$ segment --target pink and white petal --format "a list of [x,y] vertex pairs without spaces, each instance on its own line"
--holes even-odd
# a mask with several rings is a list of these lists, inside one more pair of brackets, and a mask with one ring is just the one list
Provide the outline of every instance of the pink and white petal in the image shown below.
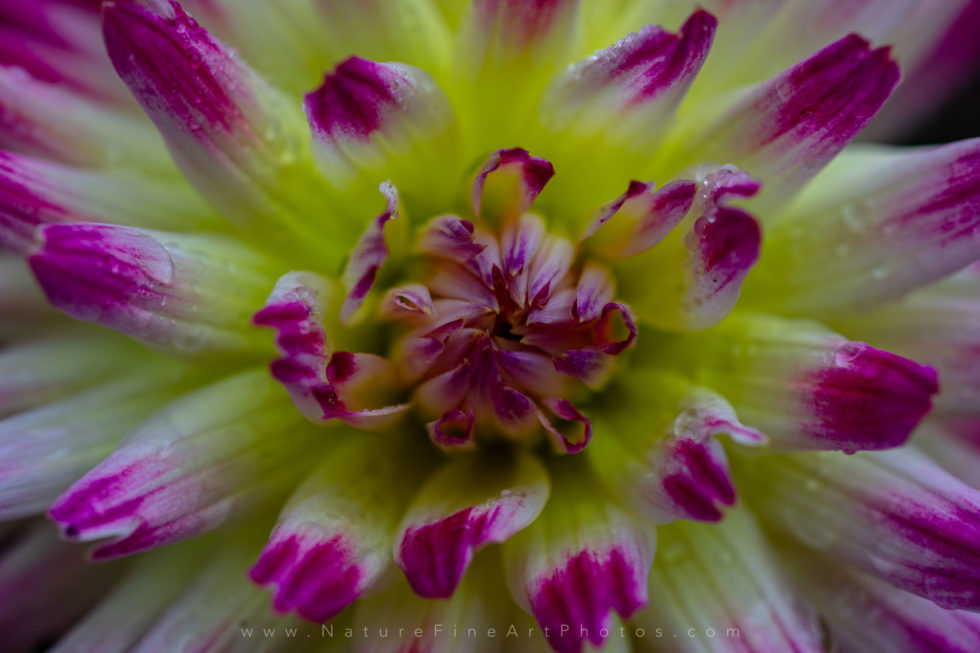
[[746,287],[746,304],[790,314],[824,317],[851,312],[903,296],[911,290],[933,283],[980,258],[980,138],[942,146],[915,150],[864,149],[840,158],[767,227],[767,248],[758,272]]
[[[871,119],[897,84],[899,71],[887,48],[872,50],[869,43],[858,35],[850,35],[830,45],[750,91],[709,119],[693,116],[691,126],[681,128],[675,136],[690,162],[701,161],[731,162],[766,181],[758,204],[772,206],[783,202],[845,147]],[[692,126],[707,121],[707,126]]]
[[766,444],[765,436],[741,423],[730,405],[720,396],[677,377],[655,372],[633,372],[616,391],[618,404],[594,411],[598,436],[587,453],[597,478],[618,498],[655,523],[667,523],[680,519],[716,522],[723,518],[723,510],[735,504],[736,496],[734,482],[720,438],[725,436],[738,445],[755,447]]
[[388,258],[389,251],[385,236],[385,225],[399,216],[399,195],[392,183],[386,182],[379,187],[386,200],[386,209],[370,223],[351,252],[342,277],[347,294],[340,311],[340,319],[345,324],[349,322],[370,291],[382,266]]
[[127,650],[131,653],[155,653],[172,650],[237,652],[255,649],[255,643],[246,639],[247,626],[254,625],[256,631],[276,625],[285,626],[290,622],[276,624],[271,618],[264,596],[248,583],[246,571],[256,548],[255,538],[251,532],[233,531],[220,540],[211,542],[212,554],[204,562],[200,571],[180,594],[152,624],[135,645]]
[[43,225],[38,234],[40,245],[27,257],[33,273],[51,303],[78,320],[96,322],[157,347],[192,356],[251,349],[257,345],[256,334],[248,330],[248,319],[274,277],[272,261],[234,239],[220,235],[160,232],[119,226],[73,223]]
[[613,609],[626,619],[647,603],[646,582],[653,562],[655,535],[653,528],[635,520],[594,490],[594,480],[574,456],[552,470],[555,492],[542,514],[527,528],[503,545],[503,555],[509,588],[515,601],[551,633],[550,644],[558,652],[579,652],[587,642],[600,647],[608,635]]
[[[442,210],[454,199],[443,180],[447,178],[455,179],[463,175],[458,127],[449,101],[427,72],[409,65],[397,63],[378,63],[355,56],[345,60],[325,76],[320,86],[305,96],[304,107],[313,137],[314,154],[321,171],[332,186],[345,190],[364,187],[388,177],[427,213]],[[363,10],[347,3],[353,14]],[[386,8],[380,15],[390,13]]]
[[0,415],[7,415],[66,396],[113,377],[147,361],[149,356],[145,349],[115,334],[78,329],[64,329],[12,343],[6,343],[0,353]]
[[980,615],[962,610],[946,610],[929,600],[901,590],[868,575],[845,569],[840,565],[821,556],[796,552],[788,559],[787,569],[791,572],[799,588],[817,608],[836,646],[844,650],[933,650],[954,653],[970,653],[980,646]]
[[956,0],[940,7],[920,3],[917,12],[900,27],[900,35],[895,39],[903,69],[903,81],[863,135],[864,139],[876,142],[893,142],[899,134],[907,134],[958,93],[968,87],[977,69],[980,45],[973,37],[980,25],[980,4],[970,0]]
[[[451,32],[434,0],[361,0],[355,3],[344,0],[313,0],[322,18],[322,27],[325,31],[325,42],[335,58],[342,59],[354,54],[380,61],[401,61],[430,70],[442,72],[450,56]],[[371,34],[372,38],[364,39],[363,34]]]
[[498,148],[503,144],[527,142],[528,132],[524,125],[538,123],[537,106],[541,93],[556,72],[575,57],[581,31],[581,0],[545,0],[533,2],[512,2],[508,0],[474,0],[470,4],[456,37],[452,76],[460,113],[479,121],[483,128],[474,134],[473,150],[485,152]]
[[496,150],[483,164],[477,172],[472,189],[472,204],[474,213],[477,217],[494,224],[516,219],[528,210],[554,174],[554,169],[550,162],[545,159],[530,155],[526,150],[519,148]]
[[445,451],[461,451],[474,449],[477,443],[474,437],[475,413],[471,408],[457,409],[447,409],[439,418],[426,424],[427,429],[430,439],[436,446]]
[[325,317],[332,314],[337,293],[331,281],[313,272],[294,271],[282,276],[277,282],[264,307],[251,318],[255,324],[275,328],[277,346],[282,356],[270,364],[271,375],[286,387],[297,409],[310,421],[319,421],[323,415],[323,409],[314,396],[314,388],[327,383],[326,368],[333,353],[333,346],[327,334],[328,323]]
[[293,258],[303,255],[340,260],[358,227],[352,220],[329,221],[329,237],[324,232],[324,195],[316,190],[325,185],[313,163],[306,124],[298,107],[284,95],[271,87],[232,52],[198,24],[176,2],[160,2],[149,5],[113,0],[103,6],[103,29],[109,54],[117,71],[162,134],[175,161],[196,189],[232,222],[250,231],[268,246],[288,253]]
[[142,555],[132,567],[126,570],[119,582],[103,597],[62,637],[49,650],[53,653],[77,653],[81,651],[98,651],[102,653],[128,653],[168,606],[193,581],[195,574],[203,572],[200,568],[203,547],[195,544],[172,547]]
[[607,258],[618,258],[634,256],[651,248],[663,240],[683,219],[692,207],[698,187],[692,180],[678,180],[657,191],[653,182],[644,183],[632,181],[624,194],[596,211],[593,222],[583,236],[583,243],[598,255]]
[[448,463],[431,477],[413,498],[399,526],[394,549],[394,561],[402,569],[412,588],[420,597],[444,598],[452,595],[477,551],[489,544],[503,542],[533,522],[541,512],[549,496],[549,481],[545,469],[530,454],[518,453],[513,458],[496,460],[464,454]]
[[680,634],[672,645],[677,652],[790,651],[817,653],[825,650],[818,615],[811,605],[790,586],[749,510],[739,508],[730,511],[723,522],[708,525],[681,521],[658,530],[659,550],[650,579],[650,606],[634,617],[634,621],[648,631]]
[[61,222],[104,222],[151,228],[216,229],[223,224],[189,187],[181,182],[155,179],[133,172],[97,172],[70,167],[58,163],[7,152],[0,152],[0,245],[22,253],[27,252],[34,243],[36,227],[42,224]]
[[554,449],[559,453],[565,453],[572,454],[582,452],[591,440],[593,433],[593,426],[591,420],[580,412],[572,403],[565,399],[554,397],[543,397],[540,402],[544,409],[539,409],[539,419],[543,427],[550,438]]
[[717,324],[727,316],[738,300],[743,282],[757,261],[761,247],[761,231],[756,218],[740,209],[722,205],[709,204],[703,213],[691,211],[680,228],[676,229],[660,246],[615,264],[622,287],[621,295],[636,312],[640,319],[659,328],[675,331],[703,330]]
[[92,385],[86,390],[0,421],[0,459],[6,461],[0,469],[0,520],[13,519],[44,513],[51,503],[74,482],[108,455],[119,441],[147,416],[177,395],[190,372],[188,368],[168,361],[151,359],[142,363],[137,374],[121,374],[107,382]]
[[111,104],[122,104],[129,98],[125,88],[111,73],[111,68],[102,43],[97,3],[57,2],[33,2],[29,0],[8,0],[0,10],[0,61],[4,65],[23,68],[35,78],[53,84],[61,84]]
[[585,265],[580,275],[575,295],[575,301],[569,313],[580,323],[600,318],[604,309],[615,297],[615,280],[608,268],[600,263],[590,262]]
[[176,172],[159,137],[145,119],[81,95],[59,85],[39,81],[20,68],[0,66],[0,148],[40,158],[89,167],[106,168],[123,168],[131,166],[166,176],[175,176]]
[[[392,567],[391,551],[398,521],[412,493],[431,466],[427,457],[410,448],[389,441],[367,446],[363,435],[355,434],[333,451],[296,491],[284,508],[266,546],[250,571],[250,576],[257,584],[273,586],[274,606],[279,613],[295,611],[306,619],[322,623],[334,617],[384,577]],[[374,447],[385,449],[380,456]]]
[[976,610],[980,602],[980,580],[977,543],[980,536],[980,493],[952,477],[924,455],[909,447],[892,451],[862,452],[849,457],[833,452],[760,457],[739,466],[747,499],[771,524],[808,547],[813,548],[905,590],[934,601],[943,608]]
[[541,110],[542,120],[546,128],[559,132],[569,131],[572,139],[601,134],[606,141],[636,149],[648,149],[658,144],[679,105],[707,57],[717,24],[715,16],[698,8],[675,34],[655,25],[647,25],[627,35],[612,45],[571,66],[556,78],[545,93]]
[[4,630],[4,650],[29,652],[45,647],[70,627],[112,584],[122,570],[119,565],[110,565],[96,569],[79,558],[77,550],[59,541],[48,523],[33,522],[24,525],[20,530],[9,537],[0,559],[0,625]]
[[932,398],[938,391],[936,370],[860,342],[852,342],[812,322],[786,320],[770,316],[741,315],[731,318],[704,336],[690,335],[663,343],[658,350],[658,363],[702,385],[722,390],[743,421],[767,435],[776,449],[838,449],[846,451],[900,447],[932,406]]
[[[404,653],[411,650],[420,653],[456,653],[461,650],[476,653],[488,653],[516,649],[513,638],[505,639],[508,621],[506,590],[501,578],[499,557],[491,550],[480,554],[452,597],[447,600],[429,600],[414,593],[408,583],[399,578],[381,594],[359,600],[352,615],[353,637],[349,639],[339,623],[335,633],[329,623],[325,628],[335,640],[344,640],[352,653]],[[368,628],[369,638],[360,637],[361,628]]]
[[969,269],[939,283],[912,293],[902,301],[885,304],[872,311],[837,317],[831,323],[834,328],[850,337],[874,343],[889,350],[935,367],[941,375],[942,387],[935,400],[936,409],[949,414],[976,414],[980,399],[980,333],[970,326],[980,323],[980,274]]
[[393,288],[387,291],[379,306],[378,313],[382,319],[405,321],[412,323],[413,321],[424,322],[435,315],[435,309],[429,288],[422,284],[415,283]]
[[[309,454],[304,452],[313,442],[311,435],[300,427],[299,417],[264,370],[242,373],[206,387],[173,402],[146,420],[106,459],[78,481],[54,502],[49,512],[65,538],[75,541],[101,541],[91,552],[92,559],[101,560],[140,552],[199,535],[218,527],[269,498],[278,496],[299,470],[308,464]],[[275,437],[288,432],[291,438]]]
[[417,241],[416,249],[419,253],[448,259],[460,264],[464,264],[484,250],[486,246],[476,242],[475,227],[472,222],[454,215],[442,215],[434,218],[421,228]]

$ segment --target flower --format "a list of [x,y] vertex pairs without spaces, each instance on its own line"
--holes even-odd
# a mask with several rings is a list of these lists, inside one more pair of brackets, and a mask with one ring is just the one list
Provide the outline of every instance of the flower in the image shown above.
[[[859,650],[977,650],[980,641],[980,495],[978,485],[980,139],[913,151],[851,144],[899,84],[899,66],[923,62],[967,3],[704,1],[703,5],[615,0],[344,1],[120,0],[12,0],[0,8],[0,245],[0,337],[0,514],[11,539],[0,555],[0,631],[16,651],[54,640],[62,651],[238,650],[291,645],[298,631],[317,644],[366,650],[558,650],[656,644],[672,650],[825,650],[828,641]],[[46,513],[66,541],[92,543],[87,564],[35,516]],[[326,626],[300,632],[296,617]],[[275,629],[258,643],[254,623]]]

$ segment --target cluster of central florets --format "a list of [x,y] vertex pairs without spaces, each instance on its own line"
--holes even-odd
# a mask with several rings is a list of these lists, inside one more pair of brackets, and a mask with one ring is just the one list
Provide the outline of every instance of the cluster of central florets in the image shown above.
[[[401,321],[410,329],[397,344],[394,357],[403,378],[415,385],[414,402],[431,420],[428,430],[434,442],[443,447],[473,447],[475,434],[524,440],[545,431],[560,452],[579,452],[591,439],[591,422],[572,404],[586,386],[596,388],[608,377],[615,358],[635,341],[636,329],[629,307],[614,301],[615,289],[611,272],[601,264],[579,260],[577,242],[549,232],[541,216],[525,210],[533,194],[534,178],[542,186],[552,172],[549,163],[531,158],[522,150],[504,150],[495,155],[478,175],[475,185],[475,219],[471,221],[452,214],[436,217],[421,229],[416,250],[432,262],[424,284],[411,284],[390,290],[380,308],[385,316]],[[525,175],[531,183],[502,184],[497,211],[484,210],[481,202],[488,173]]]

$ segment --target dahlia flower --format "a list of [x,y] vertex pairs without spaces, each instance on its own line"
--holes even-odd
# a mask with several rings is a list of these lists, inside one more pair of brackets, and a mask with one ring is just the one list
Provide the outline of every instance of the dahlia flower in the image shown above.
[[980,651],[980,373],[980,139],[914,150],[851,143],[886,103],[904,70],[922,76],[967,3],[883,0],[104,0],[4,0],[0,14],[0,507],[0,634],[6,650],[151,651],[351,650],[362,651],[660,650],[667,651]]

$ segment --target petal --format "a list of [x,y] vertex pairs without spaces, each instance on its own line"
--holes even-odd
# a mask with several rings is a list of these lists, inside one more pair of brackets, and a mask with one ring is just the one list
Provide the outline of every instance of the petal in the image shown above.
[[980,616],[966,611],[944,609],[927,599],[899,590],[870,576],[844,569],[839,564],[814,555],[798,555],[790,558],[792,570],[800,587],[819,610],[836,645],[849,650],[939,650],[954,653],[971,653],[980,643]]
[[486,152],[507,143],[518,143],[528,136],[523,126],[537,122],[536,105],[541,93],[553,74],[573,56],[580,30],[581,0],[545,0],[533,2],[514,2],[498,0],[473,0],[457,33],[453,64],[453,80],[459,90],[460,115],[467,115],[484,128],[474,135],[474,150]]
[[96,385],[82,392],[0,421],[0,459],[6,461],[0,470],[0,519],[13,519],[45,512],[49,505],[76,480],[110,453],[117,442],[148,415],[178,394],[182,379],[190,373],[185,367],[165,361],[151,359],[140,364],[138,373],[118,376],[111,381]]
[[40,231],[41,247],[27,258],[33,272],[50,302],[76,319],[96,322],[148,343],[189,355],[198,355],[255,348],[255,336],[247,330],[248,318],[274,277],[272,264],[263,256],[232,239],[219,235],[166,233],[118,226],[67,223],[46,225]]
[[586,417],[570,402],[564,399],[551,397],[541,398],[541,403],[548,411],[539,411],[539,420],[550,436],[557,451],[561,453],[579,453],[588,445],[592,438],[593,429],[592,422]]
[[427,428],[430,438],[435,445],[445,450],[468,450],[476,447],[476,442],[474,438],[475,412],[470,408],[462,409],[448,409],[438,419],[428,423]]
[[679,633],[673,648],[679,652],[740,650],[817,652],[825,650],[816,612],[790,588],[750,512],[742,508],[728,512],[724,521],[709,525],[680,522],[659,530],[660,541],[657,560],[650,578],[650,605],[633,619],[650,632]]
[[23,68],[35,78],[53,84],[59,84],[108,103],[122,103],[126,97],[125,88],[113,77],[100,37],[98,6],[91,3],[85,6],[69,2],[31,2],[27,0],[10,0],[0,10],[0,61],[7,65]]
[[151,7],[115,0],[103,6],[103,28],[108,51],[118,73],[162,133],[176,163],[203,196],[215,205],[227,219],[250,230],[269,247],[276,247],[294,258],[298,255],[341,258],[358,227],[350,221],[332,220],[329,239],[318,226],[323,224],[323,195],[315,191],[324,184],[313,164],[307,130],[298,107],[278,91],[267,86],[260,77],[184,12],[177,3],[156,3]]
[[79,651],[99,651],[103,653],[124,653],[132,650],[141,637],[185,587],[192,583],[196,573],[200,573],[201,547],[178,546],[143,555],[124,575],[120,582],[62,637],[50,649],[51,653],[75,653]]
[[312,272],[293,271],[280,278],[266,302],[266,306],[252,317],[255,324],[277,329],[277,343],[281,356],[270,364],[271,375],[286,388],[296,408],[311,422],[318,424],[337,419],[359,428],[383,428],[402,416],[410,406],[390,402],[401,387],[393,366],[387,360],[373,354],[353,353],[335,350],[327,331],[339,331],[339,325],[328,317],[335,312],[335,288],[332,282]]
[[699,9],[692,14],[676,34],[654,25],[647,25],[627,35],[612,45],[571,66],[554,80],[544,96],[541,112],[545,127],[558,132],[569,130],[572,138],[579,139],[593,134],[602,136],[605,141],[640,149],[656,146],[675,111],[704,62],[713,39],[717,21],[710,13]]
[[70,164],[97,167],[135,167],[169,175],[174,175],[173,166],[158,136],[144,120],[113,107],[75,93],[59,85],[46,83],[35,79],[22,69],[0,66],[0,145],[3,149]]
[[872,311],[842,316],[831,323],[833,327],[848,336],[874,343],[891,351],[935,367],[941,375],[942,387],[934,402],[939,411],[956,414],[975,414],[980,400],[980,333],[971,326],[980,322],[980,274],[969,269],[940,283],[913,293],[903,301],[884,305]]
[[576,291],[575,302],[571,308],[571,315],[580,323],[600,318],[604,308],[615,298],[615,280],[610,271],[603,265],[593,262],[588,262],[582,270]]
[[669,184],[658,191],[653,183],[631,182],[627,191],[617,199],[603,206],[596,214],[592,224],[583,236],[584,244],[598,255],[607,258],[622,258],[637,255],[657,245],[678,225],[691,209],[698,189],[697,184],[689,180],[681,180]]
[[[269,541],[250,572],[251,580],[263,585],[274,585],[274,606],[279,612],[296,611],[306,619],[322,623],[336,615],[384,576],[392,566],[390,554],[398,521],[414,488],[431,467],[425,458],[413,453],[415,449],[386,442],[376,444],[386,450],[381,455],[356,434],[328,456],[291,497],[281,514]],[[389,481],[397,478],[397,490]]]
[[34,242],[35,230],[38,225],[59,222],[106,222],[153,228],[214,229],[222,224],[200,200],[192,190],[181,183],[152,179],[137,173],[106,174],[87,171],[12,153],[0,152],[0,244],[19,252],[27,252]]
[[[49,513],[66,538],[77,541],[109,540],[96,546],[90,555],[99,560],[135,553],[195,536],[217,527],[281,491],[286,476],[291,479],[304,464],[304,448],[311,440],[301,435],[295,412],[289,408],[274,382],[262,371],[252,371],[231,377],[173,402],[138,427],[108,458],[77,482],[51,506]],[[274,436],[291,430],[293,437],[288,441]]]
[[112,377],[144,362],[148,356],[144,349],[115,334],[78,330],[47,334],[17,343],[5,344],[0,353],[0,415],[6,415],[60,398]]
[[916,288],[932,283],[980,258],[980,138],[939,147],[913,150],[859,150],[827,169],[767,230],[767,251],[746,291],[745,303],[790,314],[822,316],[852,312],[899,297]]
[[260,594],[249,583],[245,574],[255,543],[251,533],[234,531],[223,539],[212,543],[213,554],[205,561],[200,571],[133,647],[127,650],[131,653],[152,653],[167,650],[229,651],[241,646],[247,635],[247,624],[260,624],[268,627],[268,609]]
[[373,285],[378,272],[388,257],[389,251],[384,237],[385,227],[389,220],[397,218],[399,214],[399,198],[397,190],[390,183],[384,182],[379,189],[386,198],[387,204],[385,211],[374,219],[362,235],[351,253],[343,274],[343,283],[348,293],[340,312],[341,322],[348,323],[362,303]]
[[46,647],[77,620],[101,596],[117,577],[121,569],[118,565],[96,569],[80,560],[76,550],[60,542],[48,523],[36,522],[25,527],[9,539],[0,559],[0,625],[4,630],[4,648],[13,651],[31,651]]
[[[385,592],[358,602],[349,631],[338,624],[335,630],[330,623],[323,628],[327,636],[345,643],[345,649],[355,653],[403,653],[410,651],[433,653],[453,653],[458,650],[491,651],[502,650],[507,613],[504,587],[501,579],[499,557],[488,551],[475,558],[474,565],[451,598],[437,601],[419,597],[401,577]],[[510,651],[512,639],[505,644]],[[361,637],[365,631],[370,636]]]
[[709,126],[695,129],[695,133],[678,132],[675,137],[692,161],[732,162],[766,181],[761,198],[769,206],[782,201],[824,166],[849,143],[877,112],[898,81],[899,72],[887,48],[872,50],[868,42],[856,35],[850,35],[822,49],[810,57],[750,91],[712,120]]
[[722,508],[734,505],[736,494],[727,459],[719,439],[724,434],[740,445],[759,446],[766,442],[765,436],[741,424],[730,405],[718,395],[676,377],[652,372],[636,372],[624,377],[622,386],[616,389],[616,403],[594,411],[598,436],[588,452],[597,476],[616,496],[655,523],[665,523],[685,519],[716,522],[723,518]]
[[907,591],[929,599],[948,609],[976,609],[980,603],[980,583],[977,548],[980,531],[980,494],[949,475],[922,454],[907,448],[884,452],[863,452],[849,457],[829,452],[758,458],[739,467],[747,481],[742,487],[753,506],[777,527],[805,545],[821,551]]
[[841,449],[848,451],[889,448],[903,444],[920,420],[931,410],[931,398],[939,391],[935,370],[860,342],[852,342],[814,323],[759,316],[737,316],[702,336],[687,336],[660,343],[657,362],[681,374],[691,375],[699,384],[721,391],[734,407],[742,421],[765,433],[776,448]]
[[622,286],[621,295],[637,313],[641,320],[663,329],[676,330],[700,330],[713,326],[725,318],[738,300],[742,284],[758,257],[761,244],[761,230],[755,218],[743,210],[710,202],[703,210],[695,206],[679,229],[675,229],[663,243],[653,249],[615,264]]
[[467,262],[484,250],[486,246],[475,242],[475,227],[472,222],[454,215],[442,215],[434,218],[421,228],[417,241],[416,248],[420,254],[445,258],[463,264]]
[[555,494],[539,518],[502,548],[511,595],[521,607],[532,613],[540,625],[551,632],[550,644],[557,651],[581,651],[586,641],[601,646],[611,624],[610,612],[614,610],[624,617],[629,617],[647,602],[646,580],[652,564],[655,542],[653,529],[635,521],[594,490],[588,472],[574,458],[555,471]]
[[527,151],[519,148],[514,148],[495,151],[480,168],[473,183],[472,200],[474,215],[493,224],[517,218],[529,208],[554,174],[554,167],[545,159],[530,155]]
[[452,595],[477,551],[488,544],[503,542],[528,525],[540,514],[549,495],[549,482],[544,468],[532,456],[518,453],[516,459],[496,460],[466,456],[453,460],[431,477],[412,500],[398,530],[394,552],[396,562],[417,594],[424,597],[448,597]]
[[360,180],[389,177],[427,212],[440,210],[453,200],[443,180],[463,175],[459,145],[458,127],[448,100],[429,74],[419,68],[397,63],[379,63],[352,56],[339,64],[333,72],[327,74],[319,87],[305,96],[304,107],[314,139],[314,154],[322,172],[332,185],[344,189],[357,185]]
[[[449,57],[451,34],[433,0],[363,0],[353,3],[343,0],[315,0],[326,33],[325,41],[335,57],[342,58],[355,54],[381,61],[402,61],[428,69],[438,69],[444,66]],[[364,38],[364,34],[370,34],[372,38]]]

